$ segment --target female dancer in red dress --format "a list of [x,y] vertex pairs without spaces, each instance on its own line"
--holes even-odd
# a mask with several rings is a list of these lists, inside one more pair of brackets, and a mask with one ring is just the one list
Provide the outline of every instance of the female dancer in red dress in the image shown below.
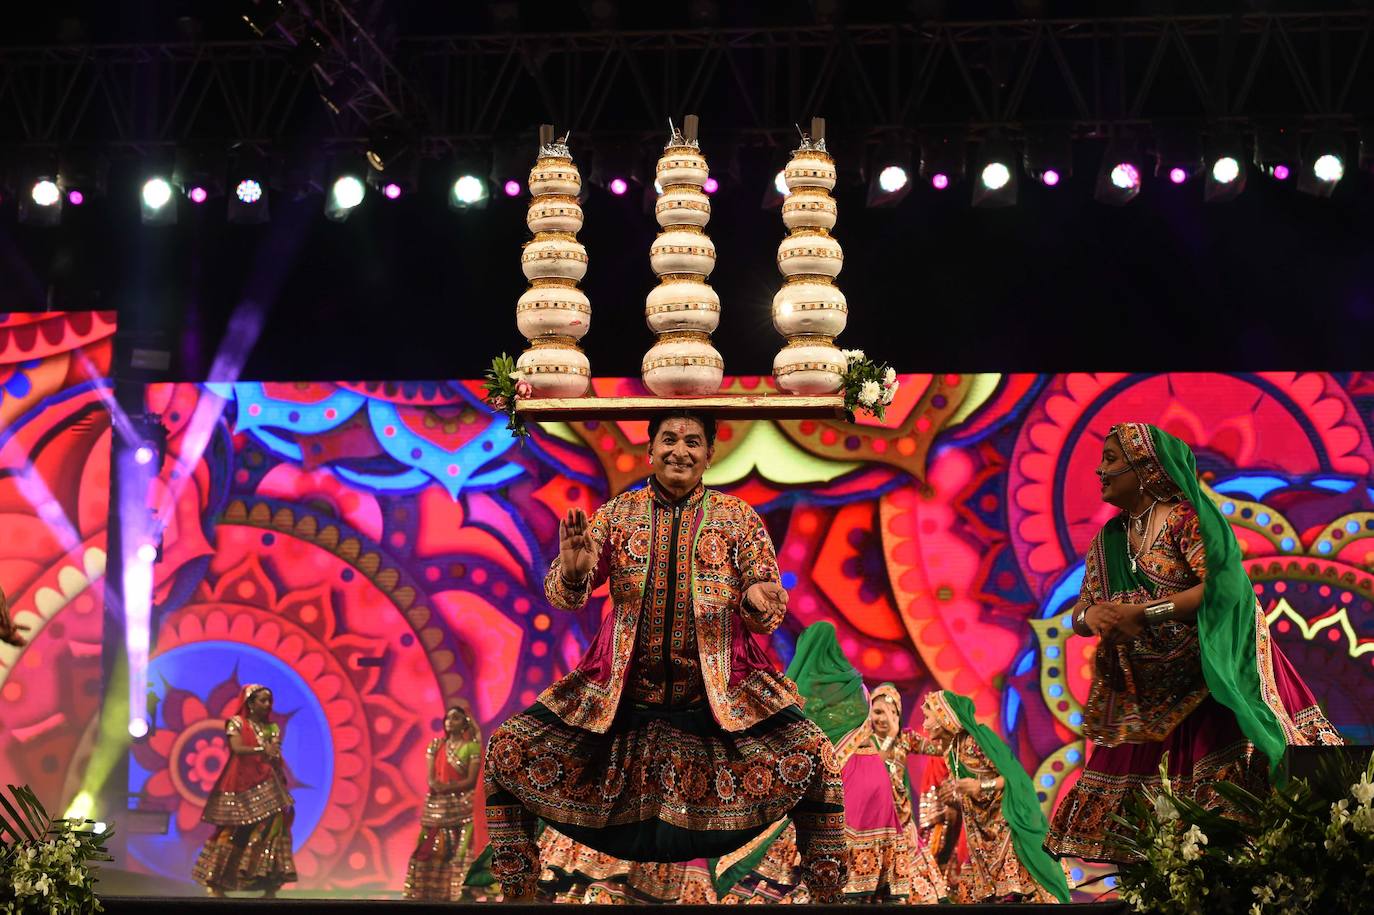
[[231,755],[208,798],[202,819],[218,827],[205,844],[191,874],[213,896],[223,896],[226,891],[263,890],[267,897],[273,897],[284,883],[296,881],[290,829],[294,813],[293,802],[286,788],[286,774],[281,755],[282,730],[278,724],[271,722],[272,692],[264,686],[252,683],[244,687],[239,710],[225,724]]

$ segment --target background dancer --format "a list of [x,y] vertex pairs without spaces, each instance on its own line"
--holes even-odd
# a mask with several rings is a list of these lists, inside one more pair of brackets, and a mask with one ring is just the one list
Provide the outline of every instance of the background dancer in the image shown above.
[[410,859],[404,891],[404,898],[457,901],[464,897],[464,880],[475,855],[473,840],[473,796],[481,765],[481,734],[467,707],[459,703],[448,709],[443,720],[444,736],[431,741],[427,751],[428,789],[417,846]]
[[297,880],[290,831],[295,808],[286,787],[286,772],[281,754],[282,728],[271,720],[272,692],[260,683],[244,686],[237,712],[224,723],[231,754],[207,799],[202,820],[217,827],[204,846],[193,869],[192,878],[206,886],[210,896],[223,896],[226,891],[260,890],[272,898],[283,884]]

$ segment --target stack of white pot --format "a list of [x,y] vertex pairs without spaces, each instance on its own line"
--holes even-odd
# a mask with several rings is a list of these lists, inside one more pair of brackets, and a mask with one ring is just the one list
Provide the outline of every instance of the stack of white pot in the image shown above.
[[661,229],[650,250],[651,265],[661,283],[646,296],[645,319],[658,339],[642,360],[642,379],[651,392],[659,396],[703,396],[718,393],[723,374],[723,359],[709,339],[719,322],[720,299],[706,281],[715,264],[716,248],[704,229],[710,218],[710,201],[703,188],[709,174],[706,160],[699,150],[696,116],[687,116],[682,133],[674,129],[655,170],[661,191],[654,212]]
[[581,177],[564,140],[554,142],[552,126],[541,127],[539,157],[528,178],[531,195],[526,221],[535,238],[525,244],[520,261],[531,287],[520,297],[517,307],[517,326],[530,345],[517,360],[517,368],[532,387],[532,396],[554,398],[577,397],[585,394],[590,384],[590,363],[576,342],[589,330],[591,314],[590,300],[576,285],[586,275],[588,258],[585,248],[575,237],[583,224],[583,214],[577,198],[581,188]]
[[830,234],[837,220],[837,205],[830,193],[836,184],[836,169],[833,159],[825,150],[823,121],[813,120],[812,136],[804,138],[783,172],[789,193],[782,205],[783,221],[789,232],[778,247],[777,262],[786,282],[774,297],[772,311],[774,326],[788,341],[774,359],[774,374],[780,389],[794,394],[831,394],[838,390],[848,362],[833,342],[847,322],[847,302],[834,282],[843,265],[842,247]]

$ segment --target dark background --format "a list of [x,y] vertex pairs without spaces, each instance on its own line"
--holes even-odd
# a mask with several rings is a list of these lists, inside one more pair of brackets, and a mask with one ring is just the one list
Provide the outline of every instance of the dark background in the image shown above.
[[[1001,210],[973,209],[967,180],[942,194],[920,185],[895,209],[868,209],[859,183],[837,189],[846,265],[838,280],[850,303],[849,326],[838,342],[894,363],[901,371],[1355,369],[1368,366],[1374,311],[1374,194],[1369,174],[1357,171],[1352,133],[1345,177],[1331,200],[1309,197],[1251,171],[1246,192],[1228,204],[1203,204],[1200,180],[1176,188],[1150,174],[1137,201],[1117,209],[1091,199],[1103,144],[1076,142],[1074,176],[1050,190],[1021,177],[1019,206]],[[272,196],[272,223],[260,226],[227,225],[222,199],[196,209],[183,202],[176,227],[143,227],[137,209],[138,162],[115,161],[107,198],[66,210],[57,230],[16,224],[13,193],[0,203],[0,307],[13,310],[117,308],[124,333],[163,332],[174,354],[174,377],[205,378],[233,310],[247,298],[263,303],[266,319],[242,377],[268,379],[476,378],[495,353],[521,350],[513,306],[526,285],[518,263],[527,198],[493,197],[487,209],[454,213],[445,205],[446,174],[427,169],[420,192],[392,203],[374,196],[344,224],[324,220],[321,197]],[[720,254],[712,281],[723,301],[722,323],[714,338],[731,374],[767,374],[781,341],[769,319],[769,303],[781,280],[773,258],[783,230],[779,213],[759,206],[776,165],[765,156],[747,156],[713,201],[712,234]],[[655,283],[647,258],[655,227],[637,188],[621,199],[596,189],[585,203],[592,327],[584,343],[596,376],[635,375],[652,338],[642,319],[643,297]],[[63,17],[79,16],[89,40],[136,41],[175,36],[177,15],[201,15],[212,37],[246,33],[224,4],[164,2],[52,3],[8,22],[3,44],[52,42]],[[406,34],[484,30],[479,3],[384,3],[385,26]],[[724,21],[815,21],[811,3],[721,4]],[[659,4],[622,4],[621,26],[664,26]],[[901,16],[905,3],[850,4],[849,16]],[[1015,16],[1011,3],[960,4],[959,15]],[[549,27],[586,28],[575,4],[563,4]],[[1102,4],[1066,4],[1055,7],[1089,14]]]

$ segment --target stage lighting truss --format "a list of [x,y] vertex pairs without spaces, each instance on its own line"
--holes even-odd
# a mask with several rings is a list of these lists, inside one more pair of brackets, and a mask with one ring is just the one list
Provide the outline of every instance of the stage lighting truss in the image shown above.
[[1204,200],[1210,203],[1232,201],[1244,191],[1247,177],[1245,146],[1244,140],[1239,135],[1222,133],[1209,139],[1204,188]]
[[1000,140],[987,140],[981,147],[978,158],[972,193],[972,204],[976,207],[1006,207],[1016,205],[1018,193],[1018,166],[1019,158],[1010,144]]

